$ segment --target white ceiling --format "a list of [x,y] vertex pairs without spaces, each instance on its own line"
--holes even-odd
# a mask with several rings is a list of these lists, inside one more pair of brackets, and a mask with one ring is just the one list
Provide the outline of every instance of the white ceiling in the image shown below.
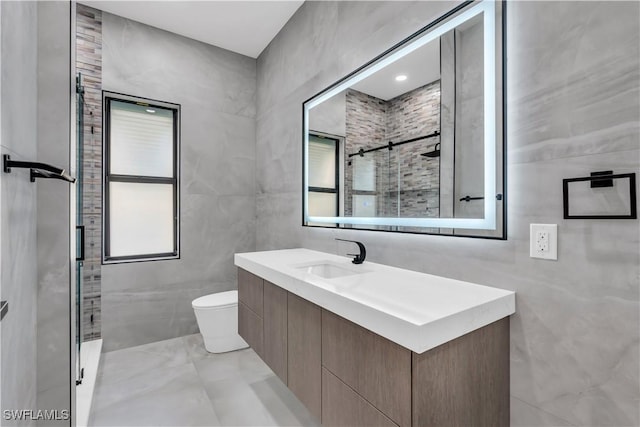
[[[439,38],[416,50],[378,71],[371,76],[352,86],[352,88],[359,91],[386,101],[417,88],[437,80],[440,78],[440,45]],[[402,74],[407,76],[407,80],[400,82],[396,81],[395,77]]]
[[161,1],[126,1],[98,0],[79,0],[82,4],[200,41],[255,58],[260,54],[302,4],[304,0],[256,1],[187,1],[183,0]]

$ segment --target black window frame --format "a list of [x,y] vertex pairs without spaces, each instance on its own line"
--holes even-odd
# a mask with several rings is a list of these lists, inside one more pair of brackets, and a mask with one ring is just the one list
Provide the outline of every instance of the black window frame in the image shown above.
[[[141,262],[180,259],[180,143],[181,128],[180,124],[181,112],[181,105],[173,103],[102,90],[103,119],[102,204],[103,213],[102,218],[102,265],[109,264]],[[120,256],[110,256],[110,203],[109,186],[110,182],[118,182],[152,184],[171,184],[173,188],[173,207],[174,233],[173,252]],[[111,159],[110,154],[110,112],[111,101],[124,102],[151,108],[170,109],[173,113],[173,177],[166,177],[110,174]]]
[[[340,216],[340,199],[341,195],[340,190],[340,144],[341,140],[337,137],[317,132],[310,131],[309,135],[317,138],[330,140],[334,141],[335,145],[335,188],[308,186],[307,190],[309,194],[312,192],[321,193],[327,193],[336,194],[336,216]],[[328,227],[335,228],[334,224],[329,224],[325,226],[320,225],[320,227]]]

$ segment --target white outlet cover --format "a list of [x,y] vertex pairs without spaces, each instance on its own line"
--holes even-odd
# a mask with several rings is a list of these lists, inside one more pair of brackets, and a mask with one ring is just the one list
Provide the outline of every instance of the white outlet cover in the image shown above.
[[[530,224],[530,258],[536,258],[553,260],[557,260],[557,224]],[[539,233],[546,233],[548,240],[546,243],[548,250],[541,249],[538,245],[538,241]]]

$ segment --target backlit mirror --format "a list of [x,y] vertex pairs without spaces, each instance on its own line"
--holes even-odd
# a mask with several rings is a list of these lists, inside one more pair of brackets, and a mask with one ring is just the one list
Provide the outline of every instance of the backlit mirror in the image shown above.
[[461,5],[391,49],[310,99],[303,104],[304,181],[303,186],[303,225],[494,238],[506,238],[505,229],[503,91],[503,3],[485,0]]

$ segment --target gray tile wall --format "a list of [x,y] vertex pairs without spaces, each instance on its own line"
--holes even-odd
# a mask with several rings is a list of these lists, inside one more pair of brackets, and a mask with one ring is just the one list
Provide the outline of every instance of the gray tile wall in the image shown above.
[[[1,251],[0,278],[2,284],[1,297],[9,302],[9,312],[0,324],[2,341],[0,361],[1,409],[36,409],[36,313],[38,284],[36,262],[37,253],[36,234],[36,186],[29,181],[29,173],[23,169],[15,169],[9,174],[2,173],[0,207],[2,243]],[[9,154],[14,160],[34,160],[37,156],[37,136],[35,124],[37,113],[37,8],[35,2],[0,2],[1,23],[1,84],[2,88],[0,128],[1,132],[0,149],[1,154]],[[15,423],[2,419],[1,425],[34,425],[30,422]]]
[[[389,186],[391,205],[391,209],[389,213],[403,217],[439,217],[439,158],[427,158],[420,154],[432,150],[440,137],[436,137],[418,141],[397,147],[389,153],[393,172],[400,175],[399,179],[392,179]],[[386,140],[397,142],[430,134],[440,130],[440,81],[436,81],[389,100],[387,113]]]
[[181,144],[181,259],[177,260],[102,266],[102,331],[105,351],[113,350],[198,332],[191,301],[198,296],[236,288],[236,270],[233,263],[233,253],[255,250],[255,152],[256,60],[103,12],[103,89],[138,96],[181,104],[182,123]]
[[[440,38],[441,99],[440,110],[441,135],[439,139],[441,152],[439,160],[440,184],[439,214],[443,217],[454,217],[454,190],[455,115],[456,109],[455,102],[456,98],[455,49],[455,31],[449,31]],[[441,233],[451,234],[452,229],[441,229]]]
[[[71,350],[74,336],[70,336],[71,304],[74,293],[70,293],[70,285],[75,285],[75,260],[72,261],[71,247],[75,258],[75,233],[71,232],[71,219],[75,217],[75,187],[61,180],[37,180],[37,260],[30,260],[32,269],[37,270],[38,278],[37,323],[37,409],[71,409],[72,394],[76,389],[70,385],[75,376],[71,369],[75,357]],[[75,176],[75,165],[71,163],[71,120],[69,108],[73,88],[70,73],[71,3],[64,1],[37,2],[38,24],[38,67],[37,120],[38,160],[61,167]],[[70,425],[68,420],[55,421],[44,421],[39,424],[48,426]]]
[[[383,100],[356,90],[350,89],[345,92],[345,103],[346,107],[345,122],[346,132],[345,136],[344,195],[344,216],[353,216],[353,210],[354,176],[357,172],[359,158],[348,157],[349,155],[357,152],[361,149],[365,150],[386,144],[387,103]],[[378,196],[376,200],[376,212],[382,216],[390,215],[386,208],[388,199],[389,152],[382,150],[365,154],[364,161],[375,161],[375,189]]]
[[483,109],[484,93],[482,82],[484,77],[483,60],[483,26],[481,21],[463,31],[455,30],[455,66],[456,70],[455,93],[455,141],[454,194],[453,198],[455,218],[482,218],[484,214],[484,201],[460,201],[464,196],[476,197],[484,195],[484,162],[477,160],[483,158],[484,152],[484,113]]
[[[257,213],[256,242],[258,250],[305,247],[343,254],[352,248],[334,241],[334,236],[365,241],[372,261],[517,291],[517,312],[511,320],[511,362],[512,425],[580,425],[607,426],[639,425],[639,299],[640,245],[637,221],[562,220],[562,178],[584,176],[595,170],[638,171],[639,159],[640,4],[636,2],[523,2],[508,4],[508,93],[508,241],[306,228],[301,227],[301,132],[300,107],[302,102],[452,7],[453,2],[306,2],[258,59],[257,138]],[[559,258],[557,262],[531,259],[529,253],[529,223],[559,223]]]

